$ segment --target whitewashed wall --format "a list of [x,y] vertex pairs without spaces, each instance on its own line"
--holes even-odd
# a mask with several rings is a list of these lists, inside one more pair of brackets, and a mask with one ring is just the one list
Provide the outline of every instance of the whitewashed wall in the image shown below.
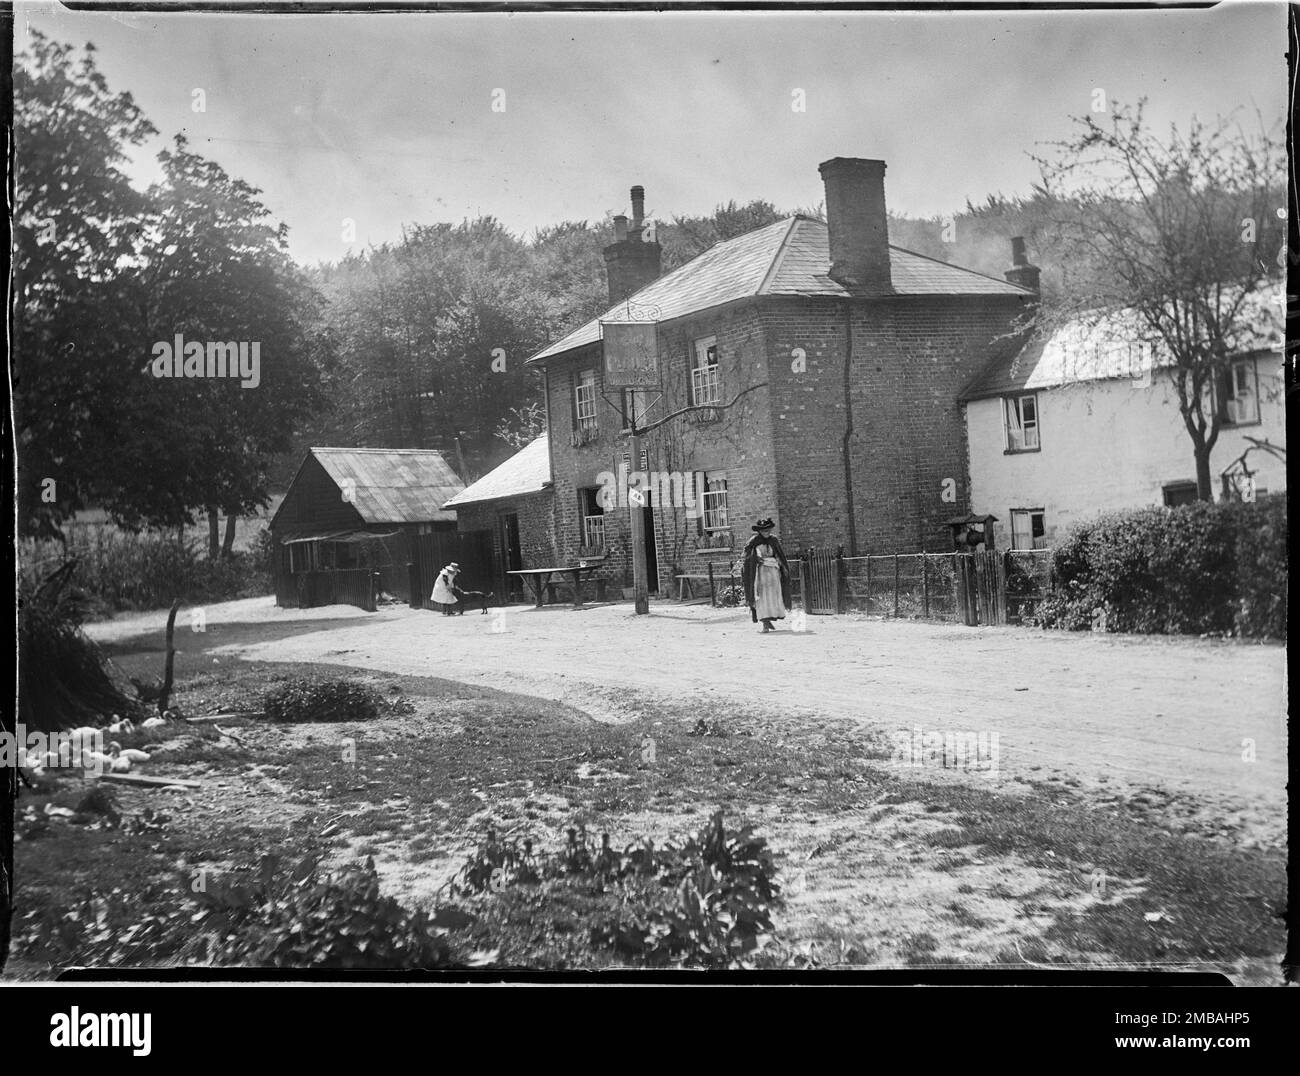
[[[1105,510],[1163,504],[1163,486],[1196,479],[1192,443],[1179,414],[1175,392],[1167,377],[1158,376],[1144,389],[1122,379],[1037,390],[1041,450],[1037,452],[1006,454],[1001,399],[976,400],[967,405],[972,510],[997,516],[997,547],[1011,548],[1011,508],[1042,508],[1049,544],[1073,524]],[[1221,429],[1210,463],[1217,499],[1220,495],[1219,474],[1248,447],[1243,437],[1267,438],[1274,445],[1286,445],[1280,355],[1270,355],[1257,360],[1261,424]],[[1252,452],[1248,461],[1259,488],[1274,492],[1286,489],[1284,463],[1261,452]]]

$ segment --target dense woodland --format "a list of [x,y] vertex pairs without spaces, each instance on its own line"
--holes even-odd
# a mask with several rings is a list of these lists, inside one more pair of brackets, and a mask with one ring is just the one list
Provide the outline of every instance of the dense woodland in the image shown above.
[[[289,256],[286,227],[272,220],[255,189],[189,149],[181,135],[160,155],[165,179],[145,192],[132,188],[122,171],[127,151],[158,133],[123,89],[108,86],[95,67],[93,46],[78,50],[39,35],[15,68],[16,177],[13,354],[21,527],[28,534],[55,535],[73,511],[95,504],[127,528],[183,526],[205,517],[215,519],[251,512],[284,487],[307,444],[440,448],[472,479],[500,461],[537,429],[539,385],[521,363],[530,353],[604,309],[606,289],[602,248],[614,239],[611,221],[567,221],[518,236],[490,217],[456,223],[412,222],[399,241],[351,253],[340,262],[303,268]],[[1041,268],[1048,311],[1134,299],[1109,252],[1088,231],[1102,216],[1122,240],[1125,227],[1157,249],[1174,249],[1182,226],[1204,272],[1249,284],[1280,269],[1284,223],[1271,208],[1285,203],[1268,142],[1240,136],[1254,153],[1246,172],[1196,171],[1219,146],[1206,137],[1179,156],[1178,141],[1150,145],[1171,171],[1159,178],[1154,222],[1136,209],[1143,195],[1108,186],[1100,197],[1046,180],[1020,196],[993,195],[943,220],[890,219],[894,244],[999,277],[1009,264],[1009,237],[1022,234]],[[151,347],[179,332],[191,340],[262,341],[262,384],[250,392],[236,381],[153,377]],[[657,221],[667,271],[711,246],[795,212],[821,212],[759,202],[720,205],[711,215]],[[1078,144],[1058,147],[1072,164],[1105,145],[1086,120]],[[1181,280],[1176,264],[1160,287],[1201,287],[1201,280]],[[1255,221],[1247,240],[1241,218]]]

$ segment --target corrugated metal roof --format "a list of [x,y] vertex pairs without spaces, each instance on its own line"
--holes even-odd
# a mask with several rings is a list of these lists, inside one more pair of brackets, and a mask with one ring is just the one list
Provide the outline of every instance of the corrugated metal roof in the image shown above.
[[464,484],[436,450],[397,449],[313,448],[309,450],[341,490],[351,483],[353,505],[367,523],[455,522],[455,513],[442,508],[448,500],[464,489]]
[[544,433],[496,468],[446,502],[446,508],[538,492],[547,486],[551,480],[548,438]]
[[[1091,318],[1081,318],[1061,326],[1045,337],[1031,340],[1015,355],[995,360],[961,395],[965,401],[1003,395],[1017,391],[1044,389],[1074,383],[1123,378],[1141,379],[1152,370],[1173,366],[1173,358],[1164,347],[1152,348],[1149,342],[1152,335],[1131,308]],[[1280,284],[1258,289],[1243,304],[1238,338],[1228,341],[1229,353],[1240,355],[1283,347],[1279,300],[1282,294]]]
[[[628,299],[531,357],[528,362],[541,361],[600,340],[600,320],[623,320],[630,315],[636,320],[664,321],[741,299],[763,295],[846,297],[871,293],[847,289],[829,278],[829,232],[824,222],[797,215],[718,244],[672,272],[655,280]],[[892,295],[1032,295],[1029,291],[1014,284],[890,246]]]

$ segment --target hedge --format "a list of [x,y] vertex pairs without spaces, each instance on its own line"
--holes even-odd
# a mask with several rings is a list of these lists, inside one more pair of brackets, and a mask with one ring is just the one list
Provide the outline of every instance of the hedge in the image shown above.
[[1150,508],[1105,514],[1076,526],[1053,551],[1054,590],[1038,610],[1043,626],[1080,630],[1090,629],[1097,611],[1104,611],[1107,631],[1146,633],[1186,633],[1285,638],[1287,579],[1287,496],[1283,493],[1264,496],[1253,503],[1200,502],[1176,508]]

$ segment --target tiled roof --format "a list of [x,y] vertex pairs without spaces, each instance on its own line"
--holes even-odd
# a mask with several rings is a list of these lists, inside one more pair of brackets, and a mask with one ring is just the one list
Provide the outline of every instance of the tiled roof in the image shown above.
[[[1094,318],[1080,318],[1056,329],[1048,336],[1030,340],[1015,356],[994,360],[961,395],[967,400],[998,396],[1017,391],[1051,388],[1073,383],[1122,378],[1142,378],[1151,370],[1171,366],[1174,360],[1162,346],[1153,350],[1147,342],[1151,336],[1130,308]],[[1236,339],[1228,341],[1230,354],[1243,355],[1282,347],[1282,326],[1277,299],[1281,294],[1281,285],[1262,287],[1246,299],[1238,323],[1243,328]]]
[[458,506],[539,492],[551,482],[548,436],[543,434],[493,470],[447,501],[444,507],[450,509]]
[[[600,321],[626,319],[664,321],[741,299],[757,296],[847,297],[868,293],[849,290],[828,277],[830,261],[828,231],[825,222],[797,215],[718,244],[672,272],[657,279],[628,299],[531,357],[529,363],[543,360],[600,340]],[[1029,291],[1014,284],[890,246],[893,295],[1032,295]]]
[[464,489],[464,484],[436,450],[396,449],[312,448],[309,453],[316,458],[340,489],[351,488],[353,506],[367,523],[455,522],[455,513],[443,509],[446,502]]

